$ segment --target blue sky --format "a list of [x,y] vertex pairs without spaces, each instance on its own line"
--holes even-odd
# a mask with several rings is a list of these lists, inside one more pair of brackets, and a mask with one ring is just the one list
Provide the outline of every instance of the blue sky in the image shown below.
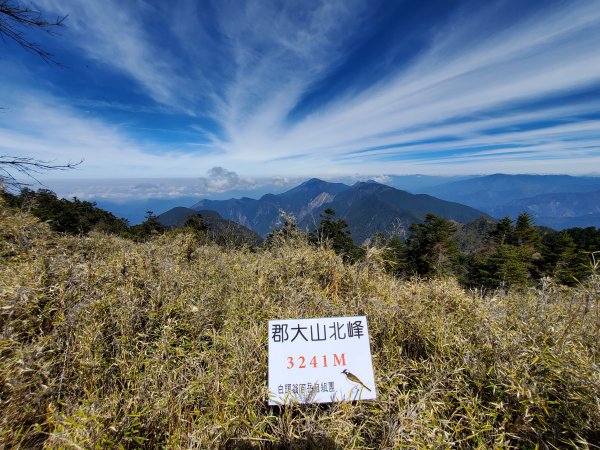
[[396,174],[566,173],[587,175],[600,169],[600,1],[386,1],[366,0],[236,1],[47,0],[34,4],[50,17],[69,14],[64,26],[53,35],[31,34],[33,39],[52,52],[63,67],[48,64],[9,41],[0,42],[0,116],[0,153],[64,162],[84,160],[77,170],[52,174],[53,178],[102,179],[127,178],[199,178],[206,193],[263,181],[286,183],[308,177],[378,176]]

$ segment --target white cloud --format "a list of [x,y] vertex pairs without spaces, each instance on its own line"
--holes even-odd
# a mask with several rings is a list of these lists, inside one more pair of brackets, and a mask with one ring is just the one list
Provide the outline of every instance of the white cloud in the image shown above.
[[220,2],[218,12],[219,24],[230,45],[232,77],[226,81],[221,105],[217,115],[226,131],[226,148],[245,158],[252,158],[254,154],[266,154],[279,134],[285,131],[281,129],[286,116],[313,82],[326,72],[335,68],[342,58],[342,48],[360,21],[367,4],[354,0],[334,0],[326,2],[284,2],[280,7],[265,7],[265,3],[249,2],[242,5],[238,2]]
[[217,196],[221,198],[238,195],[240,191],[251,193],[257,197],[267,192],[277,192],[288,189],[302,182],[301,178],[268,177],[256,178],[247,178],[239,176],[236,172],[228,170],[222,167],[213,167],[207,171],[206,176],[189,178],[153,178],[89,179],[56,180],[51,178],[44,181],[45,185],[56,192],[60,196],[68,198],[77,197],[81,199],[87,199],[104,200],[117,202],[147,199],[175,199],[185,197],[201,198]]
[[[191,0],[178,2],[173,7],[158,3],[79,0],[48,0],[43,7],[57,13],[69,13],[67,36],[90,57],[134,79],[146,95],[170,109],[211,116],[223,132],[208,132],[203,124],[195,127],[210,143],[197,145],[198,151],[134,139],[123,126],[109,124],[94,116],[87,116],[65,99],[32,89],[14,94],[11,115],[0,124],[0,151],[60,161],[86,159],[75,176],[192,176],[213,166],[201,189],[218,191],[236,185],[252,187],[250,174],[292,177],[299,174],[325,176],[367,173],[519,172],[535,166],[535,171],[583,173],[599,163],[599,121],[580,117],[598,112],[598,100],[570,100],[564,105],[539,105],[527,111],[527,102],[566,94],[600,84],[600,10],[596,3],[582,0],[548,6],[521,15],[505,13],[519,2],[495,2],[475,12],[460,10],[444,27],[433,30],[431,43],[411,63],[357,93],[347,94],[294,122],[287,117],[313,84],[340,66],[369,16],[373,4],[365,0],[295,1],[279,3],[222,1],[201,5]],[[162,28],[159,34],[147,25],[149,17]],[[170,53],[161,38],[177,43]],[[511,17],[498,29],[497,17]],[[93,102],[79,101],[79,106],[94,108]],[[203,16],[205,9],[213,11],[209,19]],[[490,128],[506,128],[490,135]],[[129,106],[113,103],[125,111]],[[520,113],[511,109],[522,104]]]
[[10,90],[4,89],[1,94],[11,107],[0,123],[0,154],[13,155],[22,155],[36,159],[62,164],[70,162],[84,161],[74,170],[59,173],[63,178],[102,177],[140,177],[191,176],[204,168],[217,165],[211,158],[221,159],[214,155],[191,154],[170,145],[142,142],[132,139],[119,125],[112,125],[92,115],[83,115],[81,111],[64,104],[61,99],[40,91],[29,90],[27,96],[19,89]]
[[256,186],[256,182],[250,179],[246,179],[242,178],[236,173],[223,168],[224,167],[213,167],[207,172],[208,177],[199,178],[199,183],[204,186],[205,192],[220,192],[237,189],[249,189]]
[[104,0],[100,2],[93,0],[46,0],[42,6],[50,12],[69,16],[65,33],[73,44],[82,48],[88,56],[125,73],[140,84],[148,95],[159,103],[184,108],[189,107],[189,101],[185,97],[187,83],[184,75],[178,70],[179,66],[161,46],[153,40],[153,35],[150,30],[145,30],[142,25],[142,17],[155,12],[152,7],[141,1],[121,2],[114,0]]
[[[225,150],[246,159],[263,161],[298,154],[327,166],[335,165],[335,155],[342,155],[352,149],[393,144],[410,144],[417,128],[424,138],[436,134],[436,123],[484,112],[501,111],[520,102],[561,94],[600,82],[600,10],[588,2],[569,3],[569,10],[544,10],[495,34],[479,35],[469,31],[474,23],[479,23],[477,32],[484,28],[489,17],[469,17],[468,21],[456,23],[441,32],[431,48],[411,66],[390,81],[376,86],[353,98],[345,97],[336,103],[289,127],[283,121],[287,106],[278,101],[274,106],[265,101],[255,115],[260,118],[249,130],[231,118],[226,128],[238,130],[234,138],[217,143]],[[444,127],[446,132],[460,139],[481,133],[497,118]],[[562,117],[557,109],[539,107],[538,120],[556,120]],[[421,145],[386,152],[400,156],[406,151],[426,151]],[[513,134],[489,138],[511,144]],[[519,124],[508,115],[503,118],[508,123]],[[472,128],[467,136],[460,134],[466,126]],[[365,153],[359,158],[364,162],[371,154]],[[576,136],[579,131],[575,126],[570,136]],[[573,155],[564,152],[565,160]],[[507,168],[515,165],[507,160]]]

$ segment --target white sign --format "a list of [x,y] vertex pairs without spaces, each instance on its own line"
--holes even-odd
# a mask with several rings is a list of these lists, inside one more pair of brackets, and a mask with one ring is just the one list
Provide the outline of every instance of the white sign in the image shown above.
[[342,317],[268,321],[269,367],[268,380],[270,405],[277,405],[294,402],[313,403],[375,399],[376,395],[366,316]]

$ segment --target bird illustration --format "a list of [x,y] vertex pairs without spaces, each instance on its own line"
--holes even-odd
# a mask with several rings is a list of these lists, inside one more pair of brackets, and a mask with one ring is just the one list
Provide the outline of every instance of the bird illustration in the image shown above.
[[341,373],[345,374],[348,380],[355,383],[359,384],[363,387],[371,393],[371,389],[370,389],[356,376],[350,372],[348,372],[346,368]]

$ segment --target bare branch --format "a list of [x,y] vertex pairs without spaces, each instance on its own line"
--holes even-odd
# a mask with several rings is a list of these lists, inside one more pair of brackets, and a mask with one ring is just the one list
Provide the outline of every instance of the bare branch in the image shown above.
[[[67,16],[59,16],[54,20],[50,20],[43,16],[41,12],[34,9],[25,2],[18,0],[0,0],[0,39],[10,38],[26,50],[39,56],[46,61],[59,65],[61,64],[55,61],[52,54],[30,39],[26,32],[30,30],[40,30],[52,35],[54,30],[62,25]],[[56,164],[52,161],[45,161],[27,157],[0,155],[0,188],[19,189],[31,184],[16,179],[18,175],[41,184],[35,175],[51,170],[63,170],[72,169],[81,164],[83,160],[76,163]],[[6,108],[0,107],[3,113]]]
[[62,26],[67,16],[60,16],[53,20],[48,20],[39,12],[14,0],[2,0],[0,3],[0,37],[4,38],[6,36],[17,43],[26,50],[39,56],[46,61],[60,65],[54,58],[52,54],[33,41],[29,39],[23,31],[25,29],[38,29],[50,34],[58,27]]
[[6,188],[19,189],[31,185],[17,179],[17,176],[20,175],[33,180],[37,183],[43,185],[34,175],[44,173],[51,170],[65,170],[74,169],[84,161],[82,160],[75,163],[70,162],[66,164],[56,164],[51,161],[38,160],[30,157],[20,157],[16,156],[0,155],[0,186]]

